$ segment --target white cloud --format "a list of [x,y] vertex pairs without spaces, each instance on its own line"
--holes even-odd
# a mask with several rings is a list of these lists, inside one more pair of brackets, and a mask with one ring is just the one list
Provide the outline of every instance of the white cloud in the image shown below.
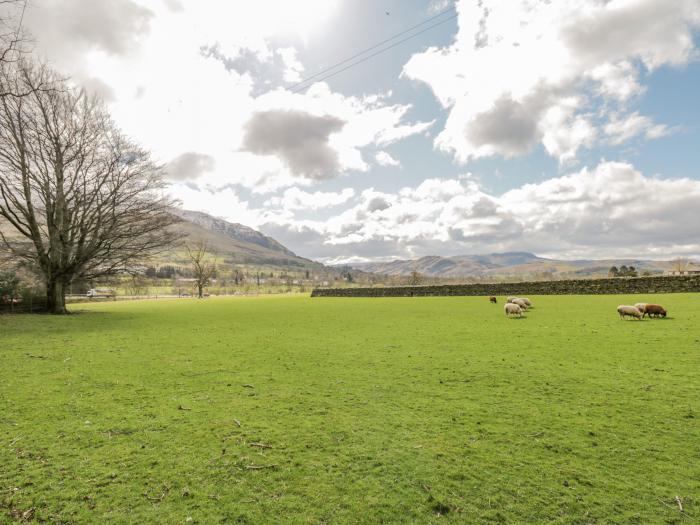
[[679,253],[700,254],[700,233],[695,225],[700,199],[700,181],[688,179],[666,179],[644,176],[629,163],[603,162],[596,167],[534,184],[527,184],[498,196],[489,194],[470,177],[455,179],[429,179],[417,186],[402,188],[398,193],[387,193],[369,189],[362,192],[348,209],[323,221],[289,220],[263,226],[266,232],[289,244],[293,250],[311,257],[340,260],[344,257],[381,258],[392,256],[403,258],[435,254],[448,255],[527,250],[542,254],[567,258],[598,258],[627,256],[664,258]]
[[[339,189],[336,180],[314,192],[322,181],[372,169],[370,163],[400,167],[400,160],[383,150],[408,137],[428,134],[438,120],[412,121],[410,104],[396,102],[391,92],[352,96],[334,91],[322,82],[298,94],[277,86],[297,82],[305,73],[298,44],[331,19],[340,0],[259,0],[242,6],[209,0],[113,0],[99,5],[87,0],[37,0],[30,3],[25,24],[36,34],[36,48],[72,78],[106,97],[115,121],[167,167],[172,193],[187,206],[265,230],[300,253],[308,256],[367,258],[525,249],[564,256],[644,255],[700,252],[695,216],[699,201],[699,182],[686,179],[666,180],[642,175],[630,165],[604,162],[592,169],[518,188],[499,196],[489,193],[473,177],[434,178],[394,191]],[[700,25],[700,4],[695,0],[561,0],[550,2],[503,0],[459,1],[459,31],[452,46],[417,53],[404,67],[403,77],[427,84],[448,115],[434,145],[461,161],[493,155],[519,156],[539,147],[568,167],[582,149],[607,141],[615,146],[639,136],[651,140],[674,130],[629,107],[643,95],[645,74],[664,65],[682,66],[697,55],[691,32]],[[277,132],[276,137],[260,131],[260,120]],[[250,192],[275,194],[243,199]],[[437,0],[430,5],[444,7],[449,3]]]
[[401,165],[400,161],[391,156],[388,152],[384,151],[380,151],[375,154],[375,159],[377,163],[381,166],[390,167],[400,167]]
[[266,208],[257,208],[251,207],[248,201],[242,198],[234,188],[230,187],[221,188],[208,186],[197,183],[183,182],[178,182],[171,185],[169,189],[170,195],[179,200],[182,208],[194,211],[200,211],[216,217],[220,217],[230,221],[240,223],[253,228],[258,228],[264,224],[272,222],[280,222],[285,223],[293,220],[293,214],[284,210],[273,210]]
[[41,47],[49,51],[53,59],[64,65],[73,60],[80,60],[82,54],[91,52],[104,53],[108,55],[124,55],[134,51],[137,45],[149,34],[155,13],[146,5],[140,5],[139,1],[127,0],[97,2],[86,0],[42,0],[28,3],[24,18],[24,24],[41,42]]
[[648,117],[641,115],[637,112],[621,117],[614,114],[604,128],[605,133],[609,138],[611,144],[618,145],[640,135],[648,139],[654,139],[668,135],[671,131],[665,124],[656,124]]
[[588,74],[597,84],[597,91],[602,97],[613,99],[624,102],[634,96],[644,94],[645,88],[639,84],[639,70],[629,61],[624,60],[615,64],[607,62],[593,68]]
[[[431,126],[432,122],[404,122],[407,113],[412,106],[403,104],[389,104],[386,100],[390,93],[361,97],[347,96],[332,92],[326,83],[316,83],[304,94],[294,94],[281,89],[270,92],[255,99],[255,108],[249,120],[243,127],[247,130],[253,129],[260,115],[267,116],[265,129],[272,129],[274,133],[260,133],[260,139],[249,143],[249,133],[242,139],[243,149],[261,154],[275,153],[298,179],[320,180],[337,177],[349,171],[366,171],[370,168],[362,156],[362,148],[372,145],[386,145],[425,131]],[[293,114],[290,121],[290,107]]]
[[302,79],[302,73],[304,70],[304,65],[299,61],[297,49],[290,47],[286,48],[277,49],[277,52],[282,58],[285,67],[284,76],[284,80],[291,83],[299,83]]
[[449,8],[454,3],[453,0],[431,0],[428,6],[428,13],[434,15],[438,13],[442,12]]
[[317,116],[301,111],[286,109],[255,112],[245,126],[245,135],[243,140],[242,149],[259,155],[277,155],[295,175],[318,180],[333,178],[341,171],[338,152],[329,145],[332,134],[340,132],[347,122],[331,115]]
[[660,2],[656,0],[562,0],[555,2],[533,2],[522,0],[462,0],[458,3],[459,31],[452,45],[446,48],[431,48],[412,57],[404,67],[404,76],[427,84],[449,114],[445,126],[435,140],[437,149],[452,153],[458,161],[494,155],[513,156],[529,153],[539,143],[562,162],[572,159],[580,147],[590,147],[597,132],[589,116],[599,103],[584,96],[589,92],[607,103],[623,103],[644,91],[639,82],[640,66],[650,71],[666,64],[676,66],[685,64],[696,55],[692,31],[700,25],[700,4],[695,0]]
[[594,143],[597,136],[597,131],[591,121],[590,117],[586,115],[575,115],[575,106],[568,106],[564,103],[549,108],[545,113],[542,120],[542,126],[544,130],[542,141],[546,151],[552,156],[559,159],[560,163],[565,163],[574,159],[580,147],[590,148]]
[[188,152],[180,155],[171,161],[166,167],[166,177],[172,180],[193,180],[199,177],[205,173],[213,170],[215,166],[214,159],[210,156],[192,152]]
[[[204,170],[192,165],[178,172],[178,179],[190,171],[201,187],[224,187],[229,184],[240,184],[261,193],[296,185],[309,185],[318,181],[369,169],[362,150],[370,146],[382,146],[425,131],[431,122],[412,122],[406,117],[411,105],[390,103],[388,94],[353,97],[334,92],[322,82],[303,93],[294,94],[276,86],[299,81],[304,70],[296,48],[288,44],[307,38],[337,11],[338,0],[261,0],[241,7],[208,0],[157,2],[146,0],[113,0],[96,9],[88,0],[39,0],[31,3],[26,25],[36,34],[36,48],[70,77],[105,96],[115,121],[128,134],[153,152],[155,159],[166,164],[195,152],[202,159],[211,159]],[[277,122],[279,135],[274,143],[268,143],[255,125],[263,114],[265,123]],[[287,115],[293,111],[307,122],[330,121],[331,129],[311,125],[289,130]]]
[[285,190],[281,197],[272,197],[265,202],[265,206],[281,208],[286,211],[311,210],[315,210],[337,206],[345,203],[355,195],[355,190],[351,188],[346,188],[339,192],[306,192],[296,187],[292,187]]

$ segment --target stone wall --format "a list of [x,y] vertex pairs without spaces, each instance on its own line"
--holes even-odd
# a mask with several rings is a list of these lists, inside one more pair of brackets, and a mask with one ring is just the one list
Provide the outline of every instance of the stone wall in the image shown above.
[[426,296],[495,296],[561,295],[627,294],[680,293],[700,292],[700,276],[686,276],[680,277],[659,276],[653,277],[549,281],[537,282],[476,284],[361,288],[314,289],[311,297],[403,297]]

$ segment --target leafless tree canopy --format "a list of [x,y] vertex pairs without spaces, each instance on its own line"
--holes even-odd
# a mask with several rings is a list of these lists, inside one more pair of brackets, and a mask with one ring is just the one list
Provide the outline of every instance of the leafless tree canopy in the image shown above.
[[[172,204],[163,194],[162,170],[151,161],[149,154],[122,135],[110,119],[102,103],[84,91],[72,89],[48,68],[22,61],[16,64],[17,74],[7,79],[11,91],[29,93],[24,97],[0,97],[0,215],[15,229],[7,234],[0,233],[0,239],[16,258],[37,269],[45,279],[50,312],[61,313],[65,311],[65,287],[76,277],[87,279],[128,270],[149,255],[169,247],[176,237],[167,227],[177,220],[168,211]],[[43,85],[52,89],[35,89]]]
[[[24,16],[27,6],[27,0],[0,0],[0,79],[13,75],[17,71],[11,66],[18,62],[27,51],[27,39],[22,27]],[[0,97],[22,94],[8,91],[8,83],[5,81],[0,87]]]
[[206,242],[199,242],[193,246],[187,245],[186,248],[188,256],[191,261],[199,298],[203,297],[204,288],[210,284],[212,278],[215,274],[216,268],[214,261],[209,256]]
[[671,261],[671,266],[672,270],[679,273],[688,270],[690,264],[690,260],[685,257],[677,257]]

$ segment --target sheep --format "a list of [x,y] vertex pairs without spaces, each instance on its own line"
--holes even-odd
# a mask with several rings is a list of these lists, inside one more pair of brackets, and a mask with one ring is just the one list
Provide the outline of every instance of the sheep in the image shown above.
[[644,316],[646,305],[647,303],[637,303],[634,305]]
[[644,311],[644,315],[648,315],[650,317],[661,317],[666,318],[667,312],[661,305],[655,304],[647,304]]
[[625,305],[620,305],[617,307],[617,311],[620,316],[620,319],[624,319],[626,315],[627,316],[634,317],[641,321],[642,317],[642,313],[638,309],[633,306]]
[[528,306],[524,300],[519,298],[515,298],[512,302],[512,304],[515,304],[519,306],[524,311],[528,309]]
[[506,302],[509,303],[518,304],[524,310],[531,307],[532,305],[531,301],[529,299],[525,298],[521,298],[513,296],[509,296],[511,297],[508,297]]
[[513,315],[517,315],[518,317],[522,317],[523,312],[522,308],[518,305],[513,303],[507,303],[504,305],[504,309],[506,316]]
[[491,303],[496,304],[497,302],[497,298],[494,296],[490,296],[489,299]]

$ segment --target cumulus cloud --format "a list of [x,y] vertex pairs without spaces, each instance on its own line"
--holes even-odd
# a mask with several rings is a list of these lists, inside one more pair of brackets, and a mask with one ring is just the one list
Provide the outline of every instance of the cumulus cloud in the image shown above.
[[663,65],[679,66],[688,63],[697,53],[692,34],[700,24],[700,4],[693,0],[670,2],[638,0],[530,2],[525,0],[462,0],[458,3],[459,29],[453,44],[445,48],[431,48],[412,57],[404,67],[405,77],[426,83],[449,114],[444,127],[435,140],[435,147],[452,154],[462,163],[474,158],[496,155],[509,156],[528,154],[540,142],[551,155],[563,162],[572,159],[580,148],[591,146],[599,132],[590,114],[598,112],[620,111],[614,105],[624,105],[645,90],[639,83],[640,70],[652,71]]
[[191,180],[199,177],[205,173],[212,171],[216,167],[215,159],[209,155],[193,152],[188,152],[180,155],[171,161],[166,167],[166,173],[168,178],[172,180]]
[[476,114],[465,127],[465,135],[468,141],[474,146],[476,151],[491,151],[498,152],[506,156],[521,155],[530,151],[535,144],[541,140],[541,131],[537,128],[541,113],[539,101],[533,100],[522,102],[513,100],[510,96],[505,95],[494,101],[493,106],[486,111]]
[[614,114],[604,128],[605,133],[609,138],[610,143],[614,145],[618,145],[631,139],[637,136],[641,136],[647,139],[654,139],[668,135],[672,131],[665,124],[655,124],[651,118],[641,115],[637,111],[622,117]]
[[375,159],[377,163],[381,166],[390,167],[400,167],[401,165],[400,161],[391,156],[388,152],[384,151],[380,151],[375,154]]
[[180,12],[184,10],[184,6],[182,4],[179,0],[165,0],[166,5],[171,11],[176,12]]
[[153,15],[152,11],[131,0],[116,0],[95,2],[91,0],[41,0],[29,3],[25,16],[25,26],[35,36],[41,40],[42,47],[50,49],[52,58],[62,63],[75,59],[82,52],[94,50],[114,55],[122,55],[132,50],[142,35],[148,33]]
[[[304,71],[299,44],[313,27],[323,27],[323,21],[334,13],[338,0],[259,0],[242,8],[212,0],[178,0],[154,2],[146,0],[110,0],[97,4],[83,0],[39,0],[30,3],[26,23],[35,32],[37,53],[44,55],[65,75],[101,94],[107,101],[114,119],[123,131],[152,151],[155,158],[167,163],[187,151],[209,155],[216,162],[197,177],[197,186],[215,188],[237,183],[255,192],[270,192],[292,186],[307,186],[354,171],[368,171],[365,149],[375,149],[425,131],[431,124],[408,119],[409,104],[390,103],[390,92],[348,97],[334,91],[322,81],[301,93],[293,93],[281,87],[297,81]],[[271,138],[262,133],[263,124],[270,124],[274,132]]]
[[304,67],[298,57],[298,53],[296,49],[291,47],[279,49],[276,51],[283,61],[284,66],[283,77],[286,82],[292,82],[296,83],[302,81],[302,72],[304,71]]
[[526,184],[500,195],[489,194],[470,176],[453,179],[429,179],[414,187],[406,187],[394,194],[368,189],[358,195],[350,207],[324,221],[288,220],[262,226],[285,240],[291,248],[308,256],[330,260],[345,257],[384,258],[388,255],[403,258],[435,254],[450,255],[518,250],[528,250],[545,255],[568,258],[643,257],[670,257],[677,253],[700,254],[700,233],[695,226],[697,209],[700,205],[700,181],[689,179],[667,179],[645,176],[628,163],[602,162],[598,166],[534,184]]
[[245,134],[243,139],[242,150],[261,155],[277,155],[284,160],[294,174],[312,179],[320,180],[332,178],[338,174],[340,167],[337,152],[329,146],[329,140],[332,133],[336,133],[342,129],[346,122],[332,116],[316,116],[301,111],[285,110],[271,110],[255,113],[245,126]]
[[326,83],[315,83],[305,94],[295,94],[282,90],[276,90],[256,98],[254,102],[255,109],[244,128],[245,132],[241,142],[241,150],[257,155],[276,156],[295,178],[308,181],[321,181],[336,177],[351,171],[366,171],[370,168],[363,156],[363,148],[389,144],[423,132],[431,126],[432,122],[407,122],[406,115],[412,107],[407,104],[391,104],[386,101],[390,93],[371,95],[362,97],[346,96],[332,92]]
[[274,197],[266,201],[265,205],[271,207],[279,207],[285,210],[315,210],[337,206],[345,203],[355,195],[355,190],[351,188],[346,188],[339,192],[306,192],[297,187],[293,187],[285,190],[281,197]]
[[427,10],[429,14],[436,14],[444,11],[449,8],[453,4],[453,0],[431,0],[428,6]]

